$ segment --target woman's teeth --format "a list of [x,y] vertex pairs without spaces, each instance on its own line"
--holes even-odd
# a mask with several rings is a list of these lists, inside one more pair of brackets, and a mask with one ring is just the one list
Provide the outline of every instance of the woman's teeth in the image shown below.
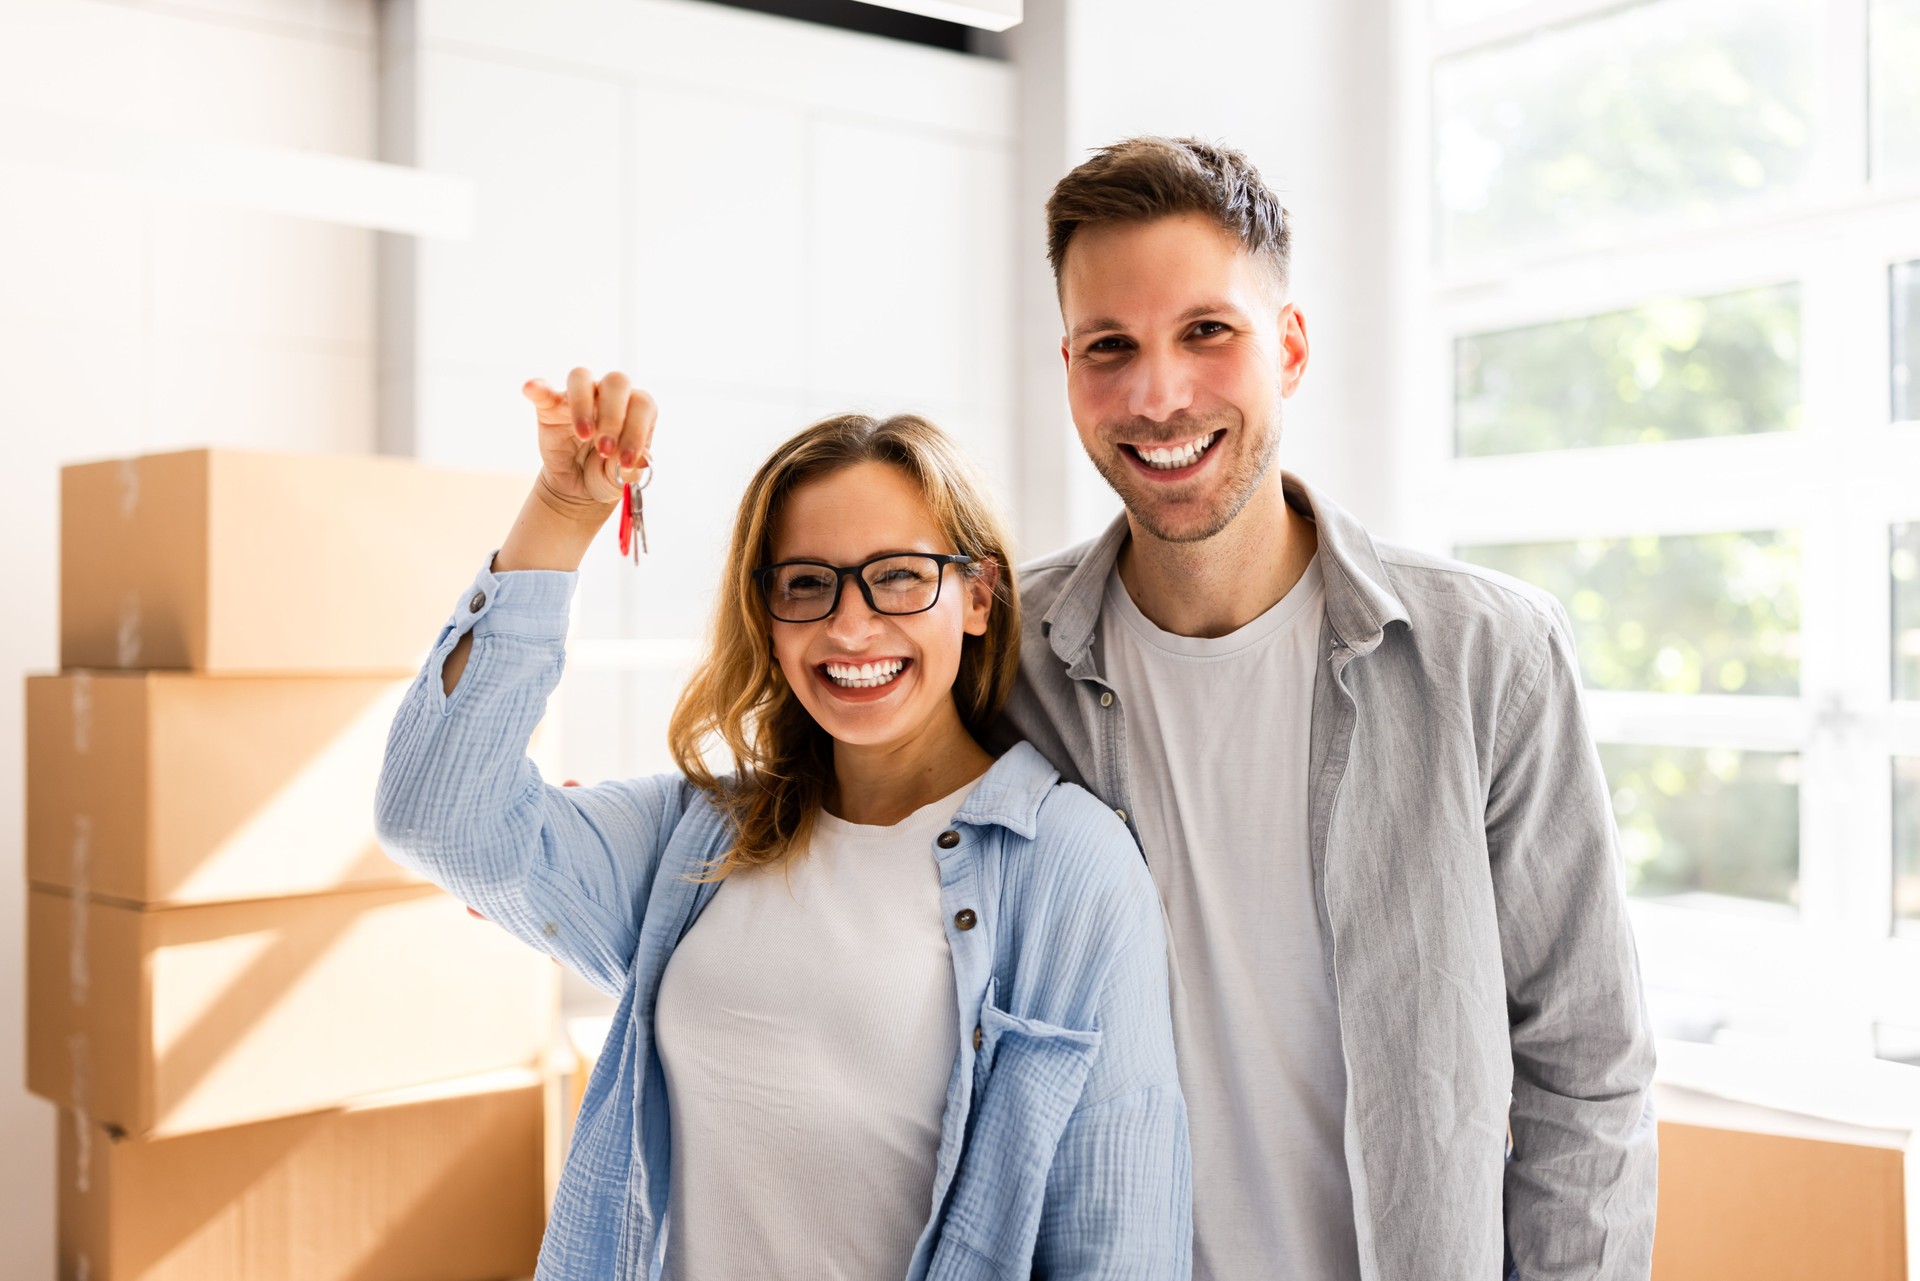
[[886,684],[896,677],[904,667],[904,660],[895,659],[863,664],[849,664],[827,663],[824,668],[828,676],[838,685],[848,688],[873,688]]
[[1162,448],[1146,449],[1135,446],[1137,455],[1151,468],[1163,470],[1175,469],[1191,465],[1214,443],[1218,436],[1217,432],[1175,448]]

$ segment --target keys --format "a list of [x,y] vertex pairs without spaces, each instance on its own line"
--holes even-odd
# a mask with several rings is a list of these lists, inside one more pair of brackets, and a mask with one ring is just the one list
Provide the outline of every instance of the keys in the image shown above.
[[653,479],[653,466],[648,462],[642,469],[637,480],[624,483],[619,533],[619,543],[621,554],[630,556],[634,564],[639,564],[641,555],[648,552],[643,509],[642,492]]

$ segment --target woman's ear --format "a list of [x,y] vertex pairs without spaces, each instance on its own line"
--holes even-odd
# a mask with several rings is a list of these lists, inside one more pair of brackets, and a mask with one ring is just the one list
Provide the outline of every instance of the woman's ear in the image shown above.
[[972,635],[985,635],[1000,573],[999,563],[991,559],[982,559],[964,579],[967,589],[967,601],[964,615],[963,632]]

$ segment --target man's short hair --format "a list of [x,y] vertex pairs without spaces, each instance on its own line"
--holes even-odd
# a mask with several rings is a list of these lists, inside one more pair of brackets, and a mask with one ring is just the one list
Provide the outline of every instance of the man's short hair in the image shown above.
[[1195,212],[1209,217],[1273,272],[1276,285],[1284,292],[1289,278],[1291,227],[1287,212],[1242,152],[1191,138],[1140,136],[1102,147],[1057,183],[1047,202],[1048,254],[1058,287],[1067,247],[1080,227],[1109,223],[1141,222]]

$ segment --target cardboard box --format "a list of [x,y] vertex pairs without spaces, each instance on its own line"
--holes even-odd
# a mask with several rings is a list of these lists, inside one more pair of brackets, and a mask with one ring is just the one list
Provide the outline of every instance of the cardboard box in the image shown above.
[[531,486],[531,476],[456,472],[391,458],[280,455],[205,449],[65,467],[62,472],[61,555],[61,666],[65,669],[180,669],[214,673],[408,673],[417,669],[463,586],[508,532]]
[[1658,1215],[1652,1275],[1654,1281],[1802,1281],[1842,1277],[1850,1281],[1909,1281],[1910,1204],[1916,1193],[1915,1130],[1906,1126],[1862,1126],[1665,1086],[1657,1092],[1660,1155]]
[[414,1093],[374,1097],[336,1110],[177,1137],[145,1140],[118,1138],[98,1123],[70,1110],[60,1116],[58,1239],[61,1281],[489,1281],[532,1274],[545,1221],[547,1084],[536,1072],[520,1071],[455,1082]]
[[408,680],[388,677],[210,677],[181,673],[80,673],[27,680],[27,875],[31,882],[134,904],[191,904],[415,883],[420,879],[385,856],[374,833],[373,800],[387,734]]
[[357,1096],[504,1068],[541,1064],[553,1033],[559,970],[546,957],[465,913],[461,903],[425,885],[234,904],[138,909],[33,887],[28,894],[28,1089],[135,1137],[192,1132],[332,1107]]

